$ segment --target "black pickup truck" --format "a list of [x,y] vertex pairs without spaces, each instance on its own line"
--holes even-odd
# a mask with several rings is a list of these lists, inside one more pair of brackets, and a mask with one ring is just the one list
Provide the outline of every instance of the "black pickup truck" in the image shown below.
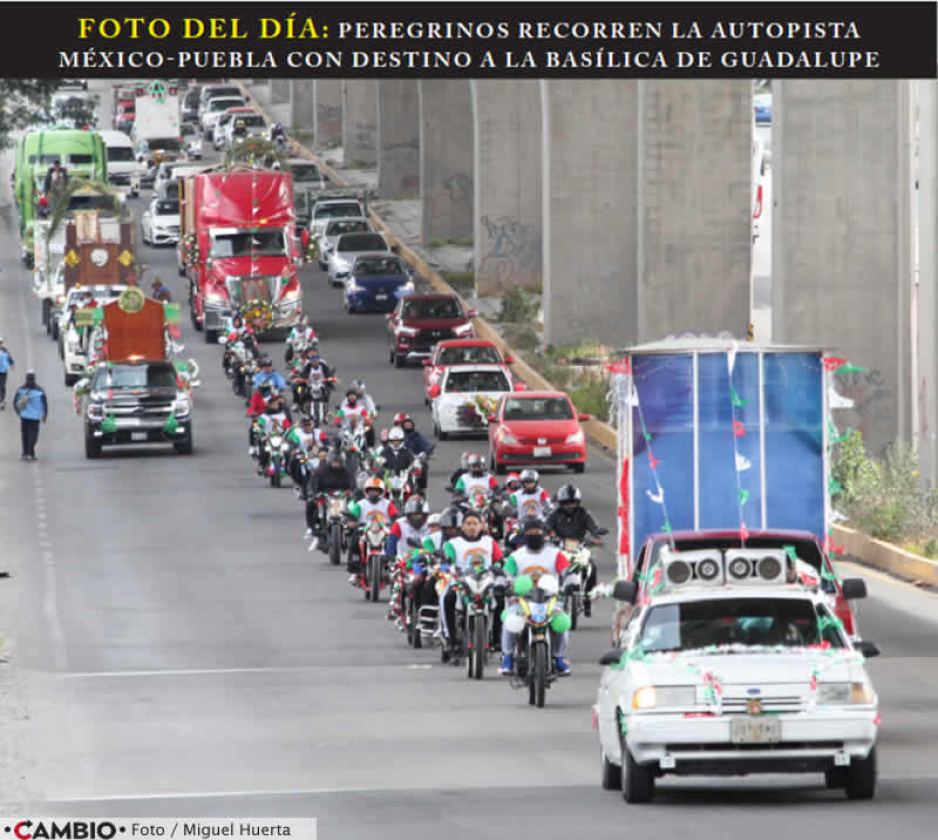
[[172,362],[139,360],[98,366],[90,377],[85,415],[85,452],[88,459],[98,458],[103,446],[154,443],[169,443],[180,454],[191,454],[193,450],[192,405],[188,393],[178,384],[177,373]]

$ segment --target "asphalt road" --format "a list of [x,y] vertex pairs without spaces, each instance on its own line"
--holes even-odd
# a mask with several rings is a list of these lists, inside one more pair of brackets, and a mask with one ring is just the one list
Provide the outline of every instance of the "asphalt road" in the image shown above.
[[[935,640],[938,635],[938,598],[867,572],[871,597],[860,609],[864,635],[880,644],[885,654],[870,664],[881,697],[880,790],[875,802],[852,806],[813,777],[664,781],[654,805],[628,807],[616,794],[600,791],[597,740],[590,726],[601,652],[608,646],[607,606],[572,635],[573,676],[552,688],[546,709],[536,710],[493,673],[480,683],[468,683],[461,670],[439,664],[438,649],[413,651],[385,619],[385,607],[370,605],[322,555],[305,551],[303,514],[290,489],[271,490],[256,476],[248,456],[242,403],[232,395],[220,370],[220,351],[183,323],[185,350],[201,364],[203,384],[195,396],[195,455],[184,458],[160,449],[111,450],[98,462],[84,460],[81,420],[74,414],[55,348],[42,331],[28,272],[19,265],[14,223],[0,216],[0,332],[20,364],[14,382],[31,362],[50,396],[51,414],[33,464],[18,462],[18,431],[12,414],[0,415],[0,529],[20,587],[20,661],[28,666],[30,717],[23,776],[36,812],[77,816],[310,816],[319,818],[322,838],[502,838],[511,824],[539,836],[619,836],[630,830],[680,837],[822,835],[932,837],[938,797]],[[346,315],[318,268],[303,272],[304,299],[321,339],[321,351],[345,382],[362,377],[386,418],[404,409],[429,433],[418,368],[395,370],[387,362],[383,317]],[[594,450],[586,474],[577,480],[600,523],[614,527],[614,464]],[[439,445],[431,467],[431,500],[436,510],[446,501],[441,486],[461,451],[486,445],[455,442]],[[147,259],[180,300],[184,297],[171,249],[148,249]],[[611,556],[599,553],[604,580],[614,572]],[[551,490],[569,477],[556,472],[544,478]]]

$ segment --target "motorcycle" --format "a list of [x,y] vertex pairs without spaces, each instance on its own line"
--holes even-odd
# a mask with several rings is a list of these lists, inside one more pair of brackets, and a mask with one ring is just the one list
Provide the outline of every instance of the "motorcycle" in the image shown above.
[[348,470],[356,477],[361,471],[368,458],[367,433],[367,426],[363,423],[359,423],[351,428],[343,428],[338,436],[337,445],[344,456]]
[[266,473],[272,488],[281,488],[282,477],[286,475],[286,464],[291,446],[280,430],[276,430],[265,436],[261,445],[266,456]]
[[515,590],[521,610],[520,614],[515,612],[506,617],[505,626],[508,631],[518,634],[515,658],[515,671],[510,681],[514,689],[528,688],[529,704],[541,708],[545,705],[546,691],[558,676],[554,669],[550,629],[560,632],[569,629],[569,618],[563,614],[553,615],[559,596],[559,584],[555,575],[541,574],[536,580],[531,576],[522,576],[515,580]]
[[389,523],[382,517],[376,517],[368,525],[361,534],[359,542],[359,549],[361,561],[361,572],[359,584],[364,591],[365,599],[376,604],[380,599],[380,592],[390,580],[388,568],[388,560],[384,552],[385,545],[390,529]]
[[584,584],[588,580],[592,567],[590,546],[594,543],[588,538],[583,541],[573,538],[563,538],[560,542],[560,547],[571,563],[565,573],[562,584],[564,610],[570,617],[572,631],[577,629],[579,615],[584,613],[585,599]]
[[317,504],[326,510],[320,513],[325,515],[325,530],[328,556],[332,565],[339,565],[343,553],[347,547],[345,536],[345,516],[347,501],[347,492],[342,490],[336,490],[323,495],[317,499]]
[[329,402],[333,385],[340,381],[335,377],[328,377],[306,383],[308,387],[309,405],[309,412],[317,429],[325,424],[329,409]]
[[[383,478],[388,489],[388,497],[398,510],[402,510],[408,499],[418,491],[420,477],[425,466],[425,455],[420,455],[407,469],[397,473],[387,472]],[[383,468],[384,462],[382,458],[375,459],[374,467],[378,472]]]
[[461,646],[466,658],[466,676],[470,679],[482,679],[492,648],[490,641],[490,631],[497,606],[497,578],[494,570],[474,567],[462,573],[453,585],[457,595],[456,607],[457,613],[456,619],[457,627],[453,629],[462,639]]

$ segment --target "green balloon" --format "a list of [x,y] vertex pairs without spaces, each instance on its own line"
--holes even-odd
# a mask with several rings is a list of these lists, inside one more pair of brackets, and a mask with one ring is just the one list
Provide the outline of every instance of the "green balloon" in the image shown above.
[[500,619],[503,624],[506,619],[508,612],[507,608],[506,608],[502,611]]
[[551,628],[554,632],[561,633],[569,631],[572,626],[572,622],[570,616],[565,613],[557,613],[551,620]]
[[521,575],[514,582],[514,590],[517,596],[524,597],[533,587],[533,581],[529,575]]

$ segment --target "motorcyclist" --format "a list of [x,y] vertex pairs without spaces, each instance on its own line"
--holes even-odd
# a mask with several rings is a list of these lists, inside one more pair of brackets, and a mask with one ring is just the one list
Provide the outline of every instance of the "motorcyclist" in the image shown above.
[[467,459],[468,472],[459,477],[454,487],[454,492],[460,494],[466,498],[470,506],[481,510],[497,490],[498,486],[496,478],[486,471],[485,462],[481,455],[472,452]]
[[263,414],[274,392],[273,386],[269,383],[264,383],[252,395],[250,403],[245,416],[254,418],[249,426],[249,445],[251,448],[249,453],[253,456],[257,453],[255,449],[257,437],[255,420]]
[[310,416],[304,414],[297,425],[293,426],[286,437],[294,447],[288,466],[289,473],[294,483],[298,497],[305,500],[306,496],[305,478],[303,465],[298,457],[302,452],[309,456],[325,441],[326,437],[320,430],[316,429]]
[[393,502],[386,497],[384,481],[374,475],[366,481],[364,488],[364,498],[350,502],[347,511],[348,526],[350,531],[347,566],[350,575],[359,574],[361,560],[357,530],[359,526],[366,527],[376,519],[380,519],[390,524],[392,520],[398,517],[399,513]]
[[242,140],[247,137],[247,128],[243,119],[237,119],[232,132],[233,139]]
[[287,141],[286,133],[281,123],[278,122],[270,128],[270,141],[276,144],[278,140],[284,143]]
[[307,530],[305,536],[310,539],[315,535],[318,539],[310,544],[310,551],[317,545],[321,550],[325,545],[325,534],[318,499],[320,495],[334,491],[342,491],[353,492],[356,487],[355,478],[346,467],[343,455],[340,450],[333,448],[328,453],[324,463],[310,475],[307,490],[306,515]]
[[246,331],[250,331],[250,327],[246,325],[241,315],[236,313],[231,319],[226,329],[226,334],[228,342],[235,342],[241,339]]
[[382,459],[382,467],[392,474],[398,475],[410,468],[416,457],[404,445],[404,432],[399,428],[392,428],[388,434],[388,443],[378,451],[377,458]]
[[422,455],[426,456],[424,467],[418,481],[418,489],[425,494],[427,488],[429,468],[427,462],[435,447],[427,441],[416,429],[414,419],[407,415],[402,422],[401,427],[404,433],[404,446],[417,456]]
[[359,403],[364,405],[373,418],[377,416],[377,407],[374,401],[366,391],[366,386],[363,380],[358,379],[353,382],[351,387],[355,389],[358,395]]
[[468,459],[475,453],[467,452],[463,452],[460,457],[460,466],[451,474],[449,488],[450,490],[455,489],[457,482],[462,475],[468,472]]
[[[255,440],[261,442],[267,437],[278,433],[285,435],[291,424],[291,419],[289,411],[280,393],[273,392],[266,404],[264,410],[257,418],[254,424],[256,428]],[[263,446],[258,446],[258,474],[262,474],[267,467],[268,455]]]
[[440,523],[442,515],[439,513],[433,513],[428,518],[427,522],[429,530],[429,535],[423,540],[422,547],[426,550],[434,551],[440,548],[443,537],[442,528]]
[[[509,500],[517,515],[519,524],[527,517],[545,518],[552,509],[550,495],[547,490],[539,486],[539,474],[535,470],[528,468],[521,471],[520,478],[522,486],[520,491],[511,494]],[[513,547],[523,544],[524,538],[520,529],[514,534],[509,537],[509,544]]]
[[295,349],[297,347],[305,348],[311,346],[315,348],[318,346],[318,339],[314,330],[309,324],[308,317],[305,313],[300,316],[297,325],[292,328],[286,340],[285,363],[289,364],[293,361]]
[[403,517],[398,519],[391,528],[386,548],[386,552],[389,556],[402,558],[408,556],[414,548],[419,547],[430,532],[427,523],[430,511],[428,503],[421,496],[412,496],[404,506]]
[[462,511],[455,507],[449,507],[440,514],[435,514],[439,528],[424,540],[423,548],[429,551],[439,551],[447,541],[459,536],[462,517]]
[[[570,538],[583,541],[589,536],[594,543],[602,543],[601,537],[609,531],[601,528],[588,510],[581,505],[582,495],[579,489],[570,483],[559,488],[555,495],[556,505],[546,519],[546,523],[550,531],[560,539]],[[591,601],[588,594],[596,587],[597,577],[596,564],[592,563],[588,578],[585,583],[584,614],[588,617],[591,613]]]
[[281,374],[273,369],[273,363],[269,356],[265,356],[260,360],[259,365],[261,369],[254,375],[253,386],[255,390],[259,389],[260,385],[266,382],[270,383],[277,392],[281,391],[285,389],[287,383]]
[[346,399],[336,412],[333,423],[346,430],[353,429],[353,418],[357,418],[355,422],[365,423],[367,429],[366,442],[369,448],[374,447],[374,432],[372,424],[374,417],[365,403],[359,401],[358,390],[352,385],[347,390]]
[[[461,534],[443,545],[442,550],[452,569],[457,573],[464,573],[474,567],[488,569],[503,559],[501,549],[492,537],[484,534],[485,524],[482,515],[478,511],[470,509],[462,517]],[[457,592],[452,586],[448,586],[441,595],[440,603],[443,613],[444,655],[459,655],[455,619]],[[494,612],[501,613],[502,608],[500,605]]]
[[[547,526],[541,518],[528,516],[523,519],[521,527],[526,544],[512,553],[505,563],[505,571],[512,580],[524,575],[539,574],[550,574],[556,576],[559,581],[570,564],[566,556],[558,549],[546,542]],[[566,675],[572,672],[564,657],[569,632],[558,633],[551,629],[552,640],[551,645],[554,655],[554,668],[559,675]],[[514,668],[514,657],[517,635],[508,630],[506,620],[502,632],[503,659],[499,670],[499,674],[510,674]],[[523,610],[516,600],[506,610],[506,619],[511,615],[523,615]],[[555,607],[554,614],[562,613],[562,609]]]

